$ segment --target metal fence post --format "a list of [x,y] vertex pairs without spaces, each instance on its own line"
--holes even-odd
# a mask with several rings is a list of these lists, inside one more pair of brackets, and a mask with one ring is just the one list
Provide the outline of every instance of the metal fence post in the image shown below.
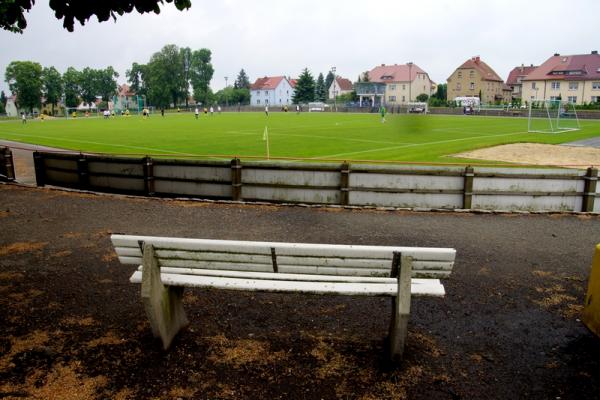
[[81,154],[77,161],[77,172],[79,179],[79,186],[86,189],[89,188],[89,180],[88,165],[88,161],[85,155]]
[[584,185],[584,189],[582,203],[582,212],[593,212],[597,188],[598,172],[597,168],[589,167],[586,174],[583,178],[585,180]]
[[470,166],[466,166],[464,174],[464,184],[463,205],[463,209],[472,209],[472,203],[474,175],[474,168]]
[[231,160],[231,170],[232,192],[232,199],[235,201],[242,201],[242,167],[240,159],[236,158]]
[[7,146],[4,150],[5,172],[6,179],[9,181],[14,181],[15,179],[15,174],[13,158],[12,151]]
[[350,164],[345,162],[341,166],[340,175],[341,173],[340,180],[340,205],[349,205],[349,182],[350,168]]
[[153,196],[155,193],[154,167],[152,157],[147,156],[142,159],[143,164],[144,186],[144,194],[147,196]]
[[46,178],[44,161],[42,153],[35,151],[33,154],[35,174],[36,178],[36,185],[40,187],[46,186],[45,185]]

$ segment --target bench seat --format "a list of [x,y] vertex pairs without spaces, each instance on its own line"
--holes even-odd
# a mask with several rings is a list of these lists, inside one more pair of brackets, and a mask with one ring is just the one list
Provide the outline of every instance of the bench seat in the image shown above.
[[115,234],[110,237],[121,264],[137,266],[129,281],[141,284],[142,299],[154,336],[162,338],[164,349],[168,348],[178,331],[188,324],[182,301],[184,287],[212,289],[364,296],[384,296],[392,298],[392,316],[390,326],[390,358],[397,361],[402,357],[407,331],[411,296],[425,296],[444,297],[445,291],[441,279],[447,278],[452,272],[456,251],[448,248],[426,248],[395,246],[371,246],[195,239],[124,235]]

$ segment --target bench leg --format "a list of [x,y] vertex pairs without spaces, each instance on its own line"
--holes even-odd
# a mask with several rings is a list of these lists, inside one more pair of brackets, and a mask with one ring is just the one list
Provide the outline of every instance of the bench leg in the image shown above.
[[396,297],[392,298],[392,313],[389,336],[389,356],[392,362],[397,362],[401,361],[403,355],[405,343],[408,331],[407,329],[410,312],[411,292],[412,258],[402,256],[398,277],[398,292]]
[[188,325],[188,321],[183,308],[183,287],[173,287],[163,285],[160,275],[160,268],[158,264],[153,245],[145,244],[143,254],[142,297],[143,304],[151,326],[154,336],[161,338],[165,350],[169,347],[172,341],[180,329]]

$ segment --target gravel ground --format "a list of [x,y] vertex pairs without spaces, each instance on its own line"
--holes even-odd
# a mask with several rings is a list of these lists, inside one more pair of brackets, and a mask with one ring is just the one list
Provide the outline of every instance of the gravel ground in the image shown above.
[[[595,243],[600,242],[600,217],[588,215],[515,215],[397,212],[219,204],[77,193],[0,184],[0,398],[80,399],[278,399],[515,399],[588,399],[600,397],[600,342],[578,321]],[[445,283],[447,295],[444,299],[414,298],[404,363],[396,367],[386,363],[384,347],[391,307],[389,299],[373,298],[259,293],[188,289],[184,301],[191,324],[166,352],[151,334],[140,300],[139,287],[128,282],[132,267],[120,265],[109,243],[110,233],[225,239],[354,244],[452,247],[458,249],[454,273]]]

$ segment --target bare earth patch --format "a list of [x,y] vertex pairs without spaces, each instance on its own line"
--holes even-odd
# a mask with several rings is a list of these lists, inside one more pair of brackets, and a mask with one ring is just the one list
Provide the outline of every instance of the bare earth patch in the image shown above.
[[43,249],[49,242],[17,242],[4,246],[0,246],[0,256],[3,256],[11,254],[17,254],[21,253],[37,251]]
[[574,168],[583,168],[595,165],[600,165],[600,149],[591,147],[581,147],[557,145],[528,143],[514,143],[476,150],[452,155],[456,157],[483,160],[538,165],[545,165],[560,166]]

